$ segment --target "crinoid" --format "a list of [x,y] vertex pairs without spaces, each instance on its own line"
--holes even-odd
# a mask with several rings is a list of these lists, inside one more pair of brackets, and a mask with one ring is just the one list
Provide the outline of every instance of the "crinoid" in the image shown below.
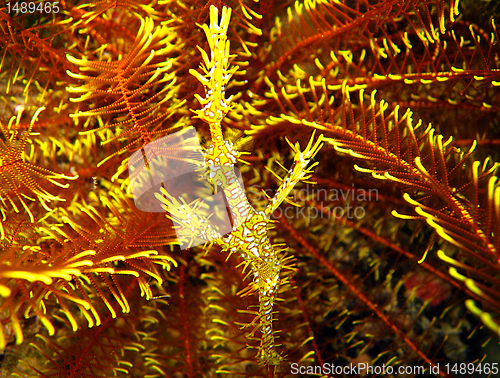
[[[357,376],[385,376],[426,377],[497,376],[500,326],[500,192],[498,174],[500,57],[497,6],[493,1],[451,0],[389,0],[183,1],[157,0],[82,1],[64,0],[58,13],[8,13],[5,1],[0,6],[0,347],[5,351],[0,375],[94,377],[122,376],[199,378],[223,374],[230,377]],[[154,174],[168,158],[194,174],[188,185],[174,188],[184,175],[157,182]]]
[[70,176],[55,172],[36,164],[41,158],[33,142],[30,138],[34,124],[43,108],[38,109],[33,116],[31,122],[27,125],[20,123],[24,109],[20,107],[16,116],[12,116],[5,126],[0,120],[0,126],[3,138],[0,142],[0,194],[1,198],[0,211],[2,218],[0,222],[0,238],[5,239],[5,232],[3,223],[11,209],[18,214],[20,206],[27,214],[31,222],[34,222],[34,216],[28,205],[27,201],[38,201],[43,208],[50,210],[47,204],[52,201],[64,201],[64,199],[50,194],[40,183],[39,178],[59,187],[68,188],[69,184],[64,184],[57,180],[75,180],[79,176]]

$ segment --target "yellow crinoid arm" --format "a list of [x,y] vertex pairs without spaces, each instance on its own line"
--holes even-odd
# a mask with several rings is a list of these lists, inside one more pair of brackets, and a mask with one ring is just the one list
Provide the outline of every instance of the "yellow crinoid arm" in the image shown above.
[[223,6],[220,23],[218,19],[218,11],[217,7],[212,5],[210,8],[210,24],[201,26],[205,32],[211,50],[209,59],[208,54],[198,46],[203,58],[203,63],[201,67],[203,74],[191,68],[190,73],[198,79],[204,86],[207,94],[204,98],[198,95],[196,97],[203,107],[198,110],[193,110],[196,116],[200,118],[209,124],[213,143],[222,142],[223,138],[221,130],[221,121],[231,108],[231,98],[225,99],[225,88],[234,73],[238,70],[238,66],[230,67],[229,61],[232,56],[230,54],[230,44],[227,38],[227,34],[231,13],[231,9]]
[[323,137],[322,133],[314,143],[314,132],[309,142],[305,149],[302,152],[298,141],[294,146],[287,138],[287,141],[295,154],[294,157],[294,167],[288,172],[287,176],[283,179],[279,189],[266,208],[265,212],[269,217],[278,208],[283,201],[288,200],[287,197],[296,184],[301,181],[307,182],[307,180],[312,176],[313,168],[319,163],[315,163],[309,166],[309,163],[323,146]]

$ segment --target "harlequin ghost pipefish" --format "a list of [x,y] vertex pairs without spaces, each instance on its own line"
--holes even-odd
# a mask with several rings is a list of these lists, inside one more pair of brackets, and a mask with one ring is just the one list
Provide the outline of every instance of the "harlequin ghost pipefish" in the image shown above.
[[319,163],[309,164],[322,146],[322,134],[315,142],[313,134],[306,148],[302,152],[298,142],[294,145],[287,140],[294,153],[294,165],[283,179],[277,192],[264,211],[256,211],[248,201],[244,188],[238,179],[234,167],[235,163],[240,160],[242,152],[237,151],[233,143],[224,139],[221,128],[221,122],[232,107],[232,97],[225,99],[225,88],[234,73],[238,70],[238,66],[230,67],[230,44],[226,37],[232,9],[223,6],[220,23],[218,19],[218,8],[212,5],[210,9],[210,24],[202,26],[208,40],[210,50],[210,56],[198,46],[202,56],[201,73],[195,70],[189,70],[204,86],[206,93],[205,98],[195,95],[203,108],[193,111],[197,117],[208,123],[211,136],[211,143],[204,151],[204,160],[211,186],[222,188],[227,200],[233,221],[231,232],[222,237],[217,228],[198,210],[201,201],[195,201],[189,204],[172,196],[162,186],[161,193],[156,193],[156,198],[162,201],[164,208],[169,211],[168,217],[183,228],[193,238],[200,238],[214,242],[230,254],[239,253],[242,259],[243,272],[249,267],[254,281],[238,294],[243,295],[259,293],[259,311],[255,313],[256,317],[247,327],[254,327],[248,336],[253,336],[258,329],[262,333],[258,355],[261,363],[274,365],[279,364],[284,357],[276,351],[273,308],[278,292],[288,285],[290,277],[294,270],[294,258],[287,254],[285,249],[279,247],[284,245],[271,244],[268,235],[268,230],[273,222],[270,218],[279,205],[287,198],[294,186],[300,181],[305,181],[312,176],[312,168]]

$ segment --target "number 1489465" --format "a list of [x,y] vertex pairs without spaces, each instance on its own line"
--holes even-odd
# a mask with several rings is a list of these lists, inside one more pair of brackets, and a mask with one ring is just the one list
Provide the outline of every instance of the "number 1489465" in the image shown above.
[[59,2],[43,2],[45,1],[34,3],[36,2],[10,2],[10,1],[6,3],[8,13],[35,13],[35,12],[42,13],[59,13],[60,9],[59,6]]

